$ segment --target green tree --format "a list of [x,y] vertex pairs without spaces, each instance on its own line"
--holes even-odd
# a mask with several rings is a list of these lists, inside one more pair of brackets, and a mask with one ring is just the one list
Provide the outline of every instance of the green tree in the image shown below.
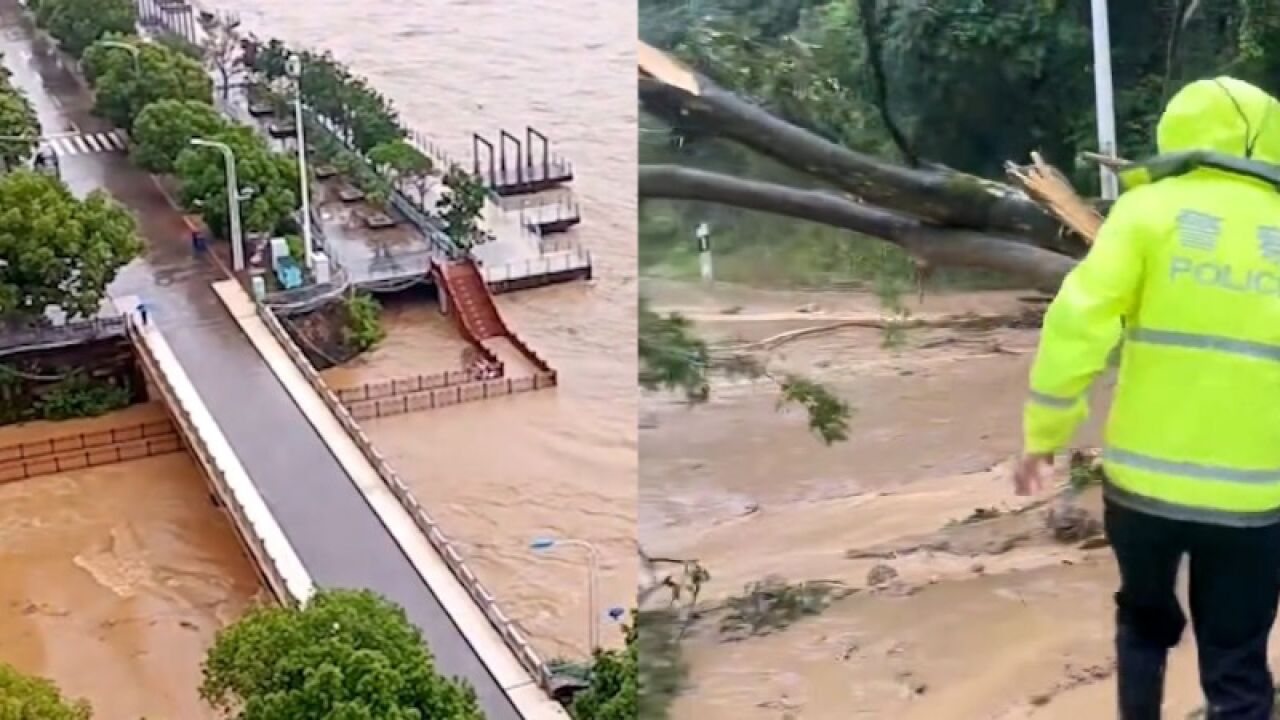
[[55,178],[22,169],[0,178],[0,275],[0,316],[38,317],[50,304],[61,308],[74,318],[96,315],[106,295],[106,290],[121,268],[142,251],[133,217],[105,194],[97,190],[81,201]]
[[184,54],[159,44],[141,42],[134,39],[113,37],[108,40],[130,44],[139,49],[137,65],[132,53],[122,48],[97,43],[86,51],[83,60],[86,76],[94,87],[95,99],[94,112],[119,127],[132,130],[135,119],[148,104],[163,100],[187,100],[212,104],[212,81],[200,62]]
[[12,85],[10,73],[2,64],[3,57],[0,55],[0,136],[6,136],[12,139],[0,140],[0,171],[19,166],[30,157],[36,146],[36,140],[16,140],[11,138],[37,138],[41,133],[35,112],[25,95]]
[[314,111],[336,123],[344,130],[348,143],[365,154],[379,145],[403,138],[405,133],[390,101],[368,85],[365,79],[355,76],[329,53],[320,54],[304,52],[299,54],[302,64],[301,92],[304,100]]
[[[298,207],[297,191],[299,182],[296,162],[292,157],[272,152],[261,137],[250,128],[234,127],[206,139],[224,143],[231,147],[235,156],[236,174],[241,190],[250,196],[241,203],[242,226],[245,232],[274,233]],[[225,160],[221,152],[214,148],[192,146],[180,153],[175,164],[176,175],[180,182],[180,200],[188,210],[200,213],[214,232],[225,238],[229,228],[229,207],[227,195]]]
[[252,35],[242,40],[242,62],[262,80],[271,83],[287,76],[288,72],[288,64],[291,52],[287,46],[280,40],[274,37],[264,44],[257,37]]
[[135,163],[150,172],[163,173],[173,173],[178,156],[190,147],[190,140],[197,137],[212,137],[228,130],[231,126],[213,107],[203,102],[187,100],[163,100],[146,105],[134,121],[132,136],[134,147],[132,152]]
[[487,189],[478,178],[457,165],[450,167],[444,178],[444,184],[447,190],[437,202],[437,209],[441,218],[445,225],[445,232],[460,249],[467,250],[475,245],[480,231],[477,222],[484,208],[487,198]]
[[219,633],[204,663],[201,697],[238,720],[318,718],[361,720],[478,720],[483,717],[472,689],[461,682],[439,676],[419,630],[409,623],[403,610],[368,591],[321,590],[302,608],[263,607],[255,610]]
[[[893,242],[929,268],[962,266],[1045,289],[1053,288],[1087,246],[1014,188],[987,181],[1004,175],[1006,161],[1021,162],[1037,150],[1086,192],[1097,190],[1097,168],[1076,158],[1095,147],[1087,3],[986,0],[938,3],[894,3],[882,0],[653,0],[642,8],[641,33],[710,79],[699,91],[710,103],[643,77],[640,83],[642,104],[661,124],[642,139],[641,196],[680,201],[674,238],[686,238],[710,202],[737,209],[726,243],[771,247],[774,256],[808,252],[816,233],[797,219],[822,223],[828,258],[844,246],[865,246],[867,237]],[[1120,155],[1137,160],[1153,152],[1154,123],[1166,100],[1187,81],[1226,73],[1248,80],[1274,93],[1280,90],[1280,5],[1262,0],[1216,3],[1136,1],[1112,4],[1113,59]],[[768,223],[743,208],[792,218]],[[823,189],[834,189],[858,200],[842,205]],[[642,220],[647,240],[654,237],[653,223]],[[669,142],[659,141],[662,127],[670,131]],[[701,174],[669,172],[697,168]]]
[[638,635],[636,627],[632,625],[626,628],[626,644],[623,650],[596,650],[590,671],[588,687],[575,697],[569,712],[575,720],[636,720],[638,707]]
[[0,720],[90,720],[92,715],[90,705],[84,700],[72,701],[64,699],[56,686],[48,680],[26,676],[7,664],[0,662]]
[[110,34],[128,35],[134,32],[138,20],[134,0],[40,0],[35,9],[37,22],[51,34],[65,51],[78,58],[94,43]]
[[379,172],[390,178],[401,191],[411,186],[415,189],[420,205],[425,204],[425,194],[431,183],[434,166],[430,159],[413,145],[405,140],[396,140],[373,147],[368,154],[368,160]]

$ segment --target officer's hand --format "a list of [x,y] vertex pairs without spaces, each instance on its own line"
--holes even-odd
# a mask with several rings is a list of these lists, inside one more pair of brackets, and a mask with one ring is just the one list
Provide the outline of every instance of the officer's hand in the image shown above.
[[1015,468],[1014,479],[1015,492],[1019,495],[1032,495],[1040,492],[1052,483],[1053,477],[1053,455],[1042,453],[1027,453],[1020,458]]

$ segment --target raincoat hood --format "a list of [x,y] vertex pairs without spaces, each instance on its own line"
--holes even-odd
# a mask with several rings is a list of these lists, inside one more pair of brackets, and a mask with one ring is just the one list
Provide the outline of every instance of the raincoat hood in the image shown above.
[[1246,82],[1228,77],[1196,81],[1184,87],[1170,101],[1158,124],[1157,144],[1160,155],[1193,151],[1213,152],[1244,159],[1280,164],[1280,104],[1266,92]]

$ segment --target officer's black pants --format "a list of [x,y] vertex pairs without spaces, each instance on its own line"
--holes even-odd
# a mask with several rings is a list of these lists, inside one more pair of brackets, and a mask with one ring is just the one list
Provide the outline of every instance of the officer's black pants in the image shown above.
[[1125,720],[1159,720],[1167,653],[1178,642],[1187,621],[1175,595],[1175,582],[1182,555],[1189,555],[1189,603],[1198,652],[1201,683],[1208,705],[1208,720],[1270,720],[1274,689],[1267,659],[1267,643],[1280,594],[1280,523],[1258,528],[1238,528],[1172,520],[1140,512],[1108,500],[1104,522],[1119,565],[1122,587],[1115,595],[1120,719]]

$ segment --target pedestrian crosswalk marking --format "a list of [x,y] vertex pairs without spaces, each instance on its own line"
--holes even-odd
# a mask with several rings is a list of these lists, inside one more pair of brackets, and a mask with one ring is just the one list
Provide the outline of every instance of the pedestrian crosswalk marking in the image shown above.
[[124,152],[127,148],[124,131],[115,130],[107,132],[84,133],[65,135],[46,138],[43,144],[59,155],[66,156],[85,154],[117,152]]

